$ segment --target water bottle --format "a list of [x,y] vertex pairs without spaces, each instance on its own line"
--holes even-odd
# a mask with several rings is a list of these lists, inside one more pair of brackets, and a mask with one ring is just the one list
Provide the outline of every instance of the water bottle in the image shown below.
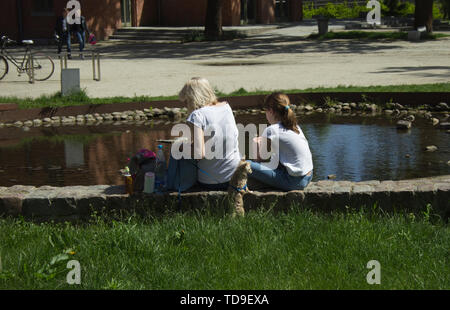
[[158,145],[158,148],[156,156],[156,160],[155,179],[155,191],[158,192],[162,192],[165,190],[166,186],[166,163],[162,145]]

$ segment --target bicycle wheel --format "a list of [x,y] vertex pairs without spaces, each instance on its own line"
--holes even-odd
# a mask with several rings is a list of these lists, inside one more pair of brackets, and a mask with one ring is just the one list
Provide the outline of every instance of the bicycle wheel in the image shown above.
[[[52,75],[54,71],[54,63],[52,59],[48,56],[44,54],[40,53],[34,53],[32,54],[33,60],[34,76],[34,80],[39,81],[44,81],[50,78]],[[26,68],[27,74],[29,75],[31,74],[29,66],[29,64],[27,61]]]
[[9,70],[9,66],[7,61],[4,56],[0,56],[0,80],[2,80],[6,74],[7,74]]

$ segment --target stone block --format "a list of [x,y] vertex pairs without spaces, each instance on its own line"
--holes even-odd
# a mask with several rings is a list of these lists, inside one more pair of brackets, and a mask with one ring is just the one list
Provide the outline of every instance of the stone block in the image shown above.
[[411,41],[419,41],[420,39],[420,32],[418,31],[408,31],[408,40]]
[[331,192],[318,191],[316,192],[305,192],[304,205],[319,210],[325,211],[329,211],[333,210],[335,206],[332,199],[331,200],[332,194]]
[[321,180],[316,183],[317,186],[325,189],[329,188],[332,189],[335,185],[336,182],[331,180]]
[[419,184],[418,183],[417,188],[416,192],[431,192],[435,191],[435,187],[432,183],[430,184]]
[[434,186],[436,190],[446,191],[450,193],[450,182],[446,182],[448,183],[435,183]]
[[361,185],[357,183],[352,187],[352,193],[368,193],[372,192],[372,187],[368,185]]
[[21,197],[17,196],[11,196],[7,197],[1,197],[0,200],[0,217],[1,215],[10,216],[18,216],[23,213],[22,212],[23,199]]
[[62,96],[67,96],[73,93],[76,93],[81,91],[80,84],[80,69],[76,68],[72,68],[68,69],[62,69],[61,72],[61,92]]

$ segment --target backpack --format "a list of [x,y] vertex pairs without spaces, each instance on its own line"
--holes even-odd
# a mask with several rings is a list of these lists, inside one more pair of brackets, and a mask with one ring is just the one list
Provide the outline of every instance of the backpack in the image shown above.
[[145,177],[145,173],[150,172],[155,172],[156,164],[156,154],[149,150],[145,149],[141,149],[141,150],[131,157],[128,166],[130,173],[133,178],[133,184],[134,192],[142,192],[144,188]]
[[169,164],[168,168],[167,177],[167,189],[176,191],[180,193],[185,191],[189,189],[195,185],[197,181],[197,168],[196,161],[192,159],[181,159],[177,160],[170,156]]

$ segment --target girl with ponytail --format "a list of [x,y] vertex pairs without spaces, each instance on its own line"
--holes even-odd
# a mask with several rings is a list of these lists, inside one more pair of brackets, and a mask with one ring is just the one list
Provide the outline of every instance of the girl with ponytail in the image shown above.
[[263,149],[272,149],[272,154],[271,163],[276,162],[277,167],[270,167],[266,164],[250,160],[252,172],[248,177],[256,179],[261,182],[286,191],[304,189],[311,181],[313,168],[312,157],[307,140],[298,124],[295,114],[291,107],[289,98],[286,94],[280,93],[273,93],[265,98],[264,105],[267,120],[271,125],[264,130],[261,137],[257,137],[253,141],[254,152],[256,153],[258,161],[261,161],[262,153]]

